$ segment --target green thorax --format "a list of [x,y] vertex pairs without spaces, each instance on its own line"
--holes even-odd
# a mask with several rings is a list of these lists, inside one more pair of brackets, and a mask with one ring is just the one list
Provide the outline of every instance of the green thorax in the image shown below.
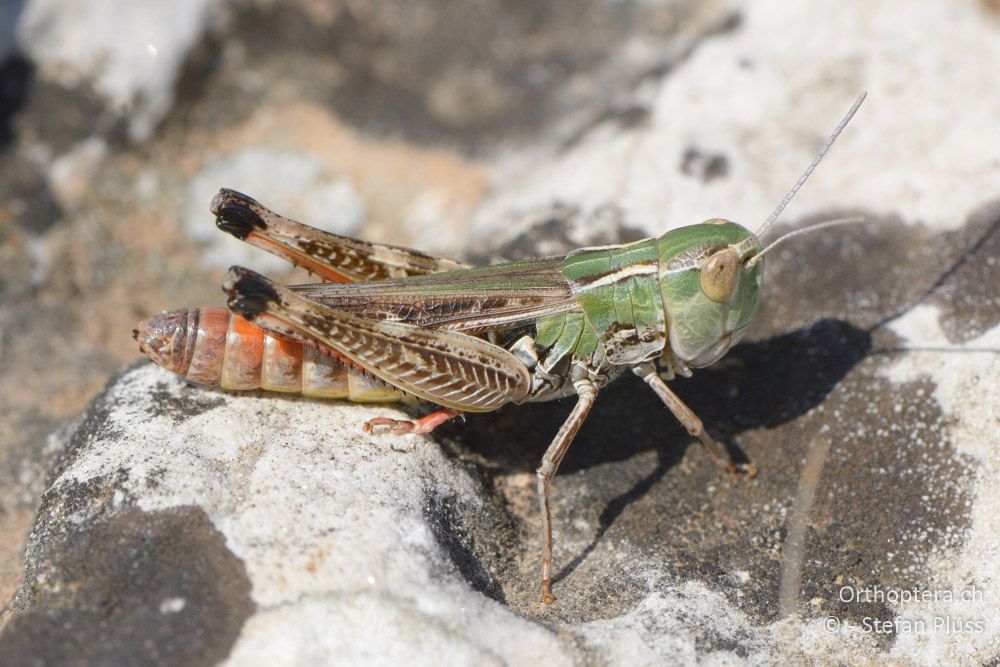
[[538,367],[545,372],[558,374],[567,370],[570,362],[577,362],[591,369],[598,369],[605,365],[604,348],[594,329],[588,322],[583,312],[569,312],[540,318],[536,324],[535,344],[539,349],[548,350]]
[[[616,365],[633,365],[670,352],[674,358],[692,367],[709,364],[721,357],[745,332],[756,311],[763,272],[762,261],[747,269],[746,261],[761,250],[753,233],[734,223],[718,220],[673,230],[656,239],[647,239],[630,244],[578,249],[563,260],[562,272],[583,312],[561,314],[538,321],[537,344],[557,351],[581,361],[606,362]],[[722,294],[703,281],[703,271],[710,276],[713,257],[719,253],[728,254],[733,261],[728,264],[731,273]]]
[[563,273],[583,311],[586,322],[596,335],[609,362],[618,365],[634,364],[660,355],[666,342],[666,321],[663,304],[657,283],[658,265],[657,242],[654,238],[621,245],[581,249],[571,252],[563,262]]

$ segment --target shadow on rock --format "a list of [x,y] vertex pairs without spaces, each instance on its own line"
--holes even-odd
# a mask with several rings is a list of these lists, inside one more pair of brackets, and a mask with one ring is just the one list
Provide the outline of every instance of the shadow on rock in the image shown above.
[[[679,378],[670,384],[704,422],[711,433],[737,451],[740,433],[762,427],[772,428],[791,421],[822,403],[839,382],[872,350],[871,334],[841,320],[823,319],[813,325],[764,340],[740,344],[717,366],[697,371],[692,378]],[[590,542],[555,572],[554,582],[565,579],[590,557],[610,529],[629,507],[647,496],[683,458],[687,445],[696,443],[650,390],[630,374],[604,390],[559,471],[562,475],[629,459],[648,451],[656,451],[656,466],[642,472],[626,490],[600,494],[604,499]],[[466,425],[450,426],[447,433],[485,457],[496,471],[532,471],[568,412],[572,398],[555,405],[535,404],[513,407],[496,414],[472,416]],[[733,452],[738,459],[742,451]]]
[[[730,441],[742,431],[785,424],[820,404],[833,388],[871,349],[871,335],[843,321],[824,319],[811,326],[765,340],[738,345],[717,366],[697,371],[692,378],[679,378],[670,384],[716,437]],[[566,458],[559,473],[571,472],[610,462],[624,460],[647,450],[659,450],[664,471],[681,459],[685,445],[695,442],[652,392],[629,375],[604,390]],[[533,470],[545,449],[566,416],[574,399],[567,399],[554,406],[548,403],[513,406],[495,414],[472,416],[466,425],[448,426],[447,433],[472,447],[502,470]],[[648,488],[655,480],[639,484]]]

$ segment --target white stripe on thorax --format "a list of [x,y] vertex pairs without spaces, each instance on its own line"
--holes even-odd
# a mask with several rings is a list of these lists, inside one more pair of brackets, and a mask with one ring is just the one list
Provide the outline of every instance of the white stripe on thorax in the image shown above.
[[611,273],[605,274],[591,280],[585,279],[576,279],[574,286],[582,290],[607,286],[615,284],[619,282],[635,276],[646,275],[655,275],[658,270],[658,263],[654,261],[648,261],[629,265]]

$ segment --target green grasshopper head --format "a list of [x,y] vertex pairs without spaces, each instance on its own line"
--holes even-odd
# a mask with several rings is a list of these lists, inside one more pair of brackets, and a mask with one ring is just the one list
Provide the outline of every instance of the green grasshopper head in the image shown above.
[[675,357],[694,368],[710,365],[723,356],[745,333],[757,310],[763,276],[763,258],[750,261],[761,253],[760,243],[754,234],[739,224],[720,219],[713,219],[703,223],[669,231],[657,239],[660,291],[668,322],[669,345]]
[[690,367],[702,367],[717,361],[744,335],[757,310],[763,274],[763,256],[775,246],[799,234],[841,224],[860,222],[860,217],[831,220],[786,234],[763,249],[759,241],[815,169],[861,105],[867,94],[862,93],[822,147],[810,165],[755,234],[738,224],[722,219],[715,219],[668,232],[657,239],[660,291],[668,323],[669,353]]

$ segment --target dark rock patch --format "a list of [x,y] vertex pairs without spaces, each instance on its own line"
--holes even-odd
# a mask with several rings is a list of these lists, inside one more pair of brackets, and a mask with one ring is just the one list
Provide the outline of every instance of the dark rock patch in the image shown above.
[[[241,561],[226,548],[224,539],[198,507],[180,507],[149,513],[130,506],[98,521],[87,522],[41,543],[36,538],[28,551],[32,566],[20,597],[25,609],[11,621],[0,635],[0,653],[14,664],[136,665],[141,664],[184,665],[212,665],[227,656],[246,618],[254,611],[249,581]],[[83,504],[95,502],[89,497]]]
[[[668,8],[598,2],[507,3],[492,1],[471,5],[460,2],[430,3],[390,2],[366,7],[335,3],[322,12],[309,11],[293,3],[268,6],[245,5],[233,10],[226,34],[207,34],[202,45],[192,52],[178,86],[179,107],[188,124],[220,125],[260,105],[260,100],[271,93],[241,79],[239,70],[249,68],[264,70],[269,78],[312,82],[303,95],[332,108],[348,122],[370,135],[402,136],[416,143],[449,145],[474,153],[510,138],[535,136],[565,115],[593,106],[603,109],[576,134],[577,138],[598,123],[611,122],[627,128],[643,121],[648,113],[641,105],[607,101],[626,94],[649,74],[632,72],[627,65],[608,62],[608,54],[628,38],[664,45],[677,36],[686,12]],[[204,96],[224,95],[233,101],[230,118],[205,116]],[[647,70],[662,71],[671,66],[666,48]]]
[[150,416],[167,416],[176,424],[181,423],[194,416],[203,414],[224,404],[224,398],[207,391],[198,391],[186,392],[180,395],[167,389],[166,383],[161,383],[151,397],[154,411]]
[[948,338],[955,343],[962,343],[981,335],[1000,323],[1000,202],[992,202],[982,207],[969,216],[967,224],[960,229],[944,235],[940,242],[946,258],[941,265],[943,271],[932,296],[932,302],[942,310],[940,322]]
[[[34,235],[41,235],[51,228],[62,216],[62,211],[55,199],[46,181],[44,174],[22,157],[15,154],[4,154],[0,162],[0,200],[15,226],[8,231],[0,231],[0,242],[19,242],[12,236],[15,229]],[[10,282],[19,282],[29,276],[31,272],[21,270],[22,276],[10,276]]]
[[13,55],[0,64],[0,151],[7,147],[14,139],[12,120],[24,104],[29,87],[34,74],[34,65],[21,55]]

